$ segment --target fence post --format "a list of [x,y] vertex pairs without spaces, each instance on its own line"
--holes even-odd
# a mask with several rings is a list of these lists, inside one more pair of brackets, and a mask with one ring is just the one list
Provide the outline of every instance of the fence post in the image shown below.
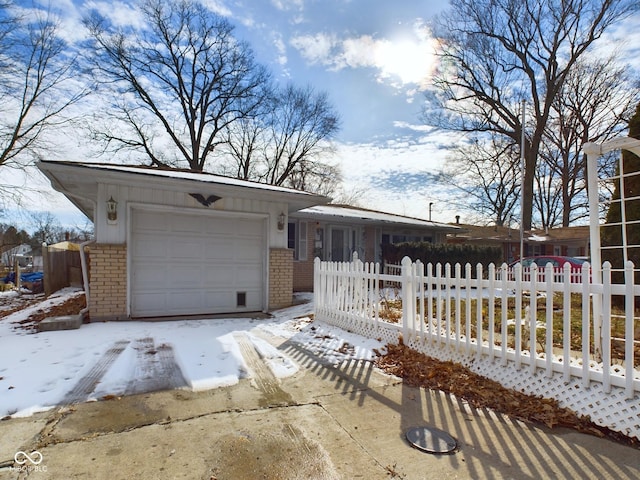
[[51,284],[50,265],[49,250],[45,241],[42,244],[43,270],[43,288],[46,298],[53,293],[51,290]]
[[[603,288],[601,309],[602,317],[602,323],[600,324],[601,334],[601,353],[602,371],[603,375],[602,379],[603,389],[605,393],[610,393],[611,389],[611,308],[612,298],[611,271],[612,267],[610,262],[606,261],[602,266],[602,282]],[[595,340],[597,331],[594,331],[594,338]]]
[[20,292],[21,288],[21,281],[20,266],[18,257],[16,254],[14,262],[14,272],[15,286],[18,292]]
[[314,260],[314,283],[313,287],[314,297],[314,305],[315,315],[317,318],[320,308],[318,307],[322,306],[324,299],[324,293],[322,289],[320,272],[321,264],[320,258],[316,257]]
[[483,294],[482,296],[483,287],[482,283],[483,277],[483,265],[479,262],[476,266],[476,298],[477,296],[476,305],[476,335],[477,357],[479,360],[482,354],[483,340]]
[[634,265],[632,261],[627,261],[625,268],[625,284],[626,288],[625,301],[625,356],[624,354],[626,368],[625,369],[625,379],[626,383],[625,388],[627,399],[633,399],[634,395],[633,381],[634,377],[634,308],[635,304],[634,287]]
[[403,337],[406,341],[409,337],[409,326],[410,318],[415,323],[415,290],[411,271],[412,263],[411,259],[406,256],[402,260],[402,288],[403,322],[402,326],[403,330]]

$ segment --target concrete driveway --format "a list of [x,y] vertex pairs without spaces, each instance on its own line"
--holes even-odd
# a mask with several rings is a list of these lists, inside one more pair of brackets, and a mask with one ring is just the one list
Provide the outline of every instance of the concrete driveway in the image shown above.
[[[68,405],[26,418],[12,419],[0,422],[0,480],[21,478],[38,479],[237,479],[459,479],[506,478],[529,479],[552,478],[640,478],[640,451],[610,441],[564,429],[553,430],[514,421],[487,411],[471,410],[465,403],[445,394],[408,387],[400,380],[381,373],[368,362],[352,360],[337,367],[325,364],[299,344],[258,332],[302,367],[295,376],[280,381],[273,376],[251,344],[238,337],[242,353],[254,375],[254,380],[242,380],[236,386],[195,393],[182,389],[137,394],[109,400]],[[428,454],[411,447],[404,437],[407,428],[424,425],[433,426],[449,432],[458,442],[458,449],[452,454]]]

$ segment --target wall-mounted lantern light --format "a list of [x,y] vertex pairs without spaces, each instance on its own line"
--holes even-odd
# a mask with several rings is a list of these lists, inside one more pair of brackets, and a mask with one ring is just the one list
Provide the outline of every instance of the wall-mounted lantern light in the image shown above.
[[107,220],[110,222],[116,222],[117,220],[117,201],[114,200],[112,196],[111,196],[109,200],[108,199],[106,203],[107,205]]
[[284,230],[285,223],[286,217],[283,211],[278,217],[278,222],[277,226],[280,231]]

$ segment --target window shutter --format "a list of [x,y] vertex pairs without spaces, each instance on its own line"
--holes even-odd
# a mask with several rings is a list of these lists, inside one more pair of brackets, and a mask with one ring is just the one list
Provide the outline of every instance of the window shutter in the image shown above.
[[297,259],[301,261],[307,261],[307,252],[308,248],[307,245],[308,241],[307,230],[307,222],[299,222],[298,237],[298,244],[297,255],[298,253]]

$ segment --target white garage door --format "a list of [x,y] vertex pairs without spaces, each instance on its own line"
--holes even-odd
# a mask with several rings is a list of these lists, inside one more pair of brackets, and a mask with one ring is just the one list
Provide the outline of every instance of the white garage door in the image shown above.
[[197,215],[182,213],[137,210],[132,211],[131,272],[131,316],[137,317],[189,315],[251,311],[263,310],[265,237],[263,220]]

